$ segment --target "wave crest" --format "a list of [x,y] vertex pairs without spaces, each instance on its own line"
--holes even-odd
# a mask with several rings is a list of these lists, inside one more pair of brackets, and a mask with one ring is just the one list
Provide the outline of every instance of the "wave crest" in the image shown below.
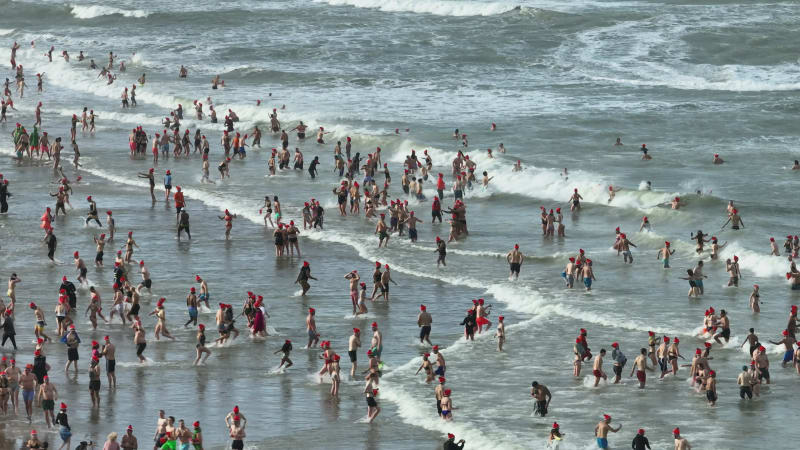
[[319,3],[326,3],[333,6],[352,6],[362,8],[371,8],[386,12],[411,12],[415,13],[462,17],[473,16],[492,16],[520,9],[518,5],[501,2],[491,2],[487,3],[462,0],[435,0],[431,1],[415,0],[314,0]]
[[104,16],[117,15],[121,15],[125,17],[140,18],[144,18],[149,16],[148,12],[141,10],[126,10],[112,7],[97,5],[74,5],[70,5],[70,12],[75,18],[82,19],[90,19]]

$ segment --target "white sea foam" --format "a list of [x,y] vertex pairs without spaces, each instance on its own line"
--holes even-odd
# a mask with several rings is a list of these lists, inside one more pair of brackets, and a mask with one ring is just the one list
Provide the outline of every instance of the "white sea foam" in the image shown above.
[[141,10],[126,10],[107,6],[95,5],[80,5],[72,4],[70,6],[71,14],[78,19],[90,19],[103,16],[114,15],[121,15],[126,17],[139,18],[143,18],[149,16],[148,12]]
[[350,6],[375,9],[386,12],[407,12],[445,16],[490,16],[505,13],[519,7],[513,3],[497,2],[483,2],[459,0],[434,0],[430,1],[422,0],[314,0],[319,3],[323,2],[335,6]]

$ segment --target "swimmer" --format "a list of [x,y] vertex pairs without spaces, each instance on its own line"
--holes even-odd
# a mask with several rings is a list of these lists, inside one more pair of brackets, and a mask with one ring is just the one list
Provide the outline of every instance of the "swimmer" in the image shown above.
[[610,415],[605,414],[602,421],[595,427],[594,431],[596,438],[598,448],[603,449],[608,449],[608,443],[607,438],[609,431],[615,433],[621,430],[622,426],[621,425],[615,429],[610,425],[612,418]]
[[309,279],[316,280],[311,274],[310,264],[305,260],[296,279],[295,284],[300,284],[302,288],[301,296],[305,296],[310,288],[308,281]]
[[552,398],[552,394],[546,386],[535,381],[532,382],[531,395],[535,399],[534,416],[546,417],[550,403]]
[[607,380],[607,376],[602,369],[603,363],[603,358],[605,357],[606,351],[605,349],[601,349],[598,355],[595,356],[593,364],[593,370],[592,372],[595,378],[594,387],[598,386],[600,379]]
[[670,267],[669,263],[669,259],[671,255],[676,251],[671,249],[671,244],[669,241],[665,241],[664,247],[660,249],[657,255],[657,259],[662,260],[664,269]]
[[640,348],[640,354],[635,358],[631,372],[629,376],[632,377],[635,371],[637,379],[639,383],[639,389],[644,389],[646,382],[646,370],[653,371],[654,369],[647,365],[647,348]]
[[737,209],[732,209],[729,215],[728,219],[723,225],[720,229],[724,229],[727,224],[731,222],[731,228],[734,230],[738,230],[745,227],[743,221],[739,215]]
[[624,262],[632,264],[633,262],[633,258],[630,249],[631,246],[635,248],[638,247],[628,240],[625,233],[620,233],[620,239],[617,250],[618,250],[618,256],[621,252],[624,258]]
[[760,304],[764,302],[760,302],[759,285],[754,283],[753,287],[753,291],[749,298],[749,305],[751,309],[754,313],[760,313]]
[[646,144],[642,144],[642,146],[640,149],[641,153],[642,151],[642,155],[641,159],[644,160],[650,160],[653,158],[648,154],[649,150],[646,146]]
[[519,245],[515,243],[514,249],[506,255],[507,262],[508,262],[510,267],[510,271],[509,280],[513,279],[518,279],[520,271],[521,265],[524,260],[524,256],[519,250]]
[[503,347],[506,338],[505,331],[504,316],[500,315],[502,316],[498,316],[498,324],[496,330],[496,335],[498,342],[498,351],[501,352],[503,351]]
[[293,365],[293,363],[289,357],[292,349],[292,345],[291,340],[285,340],[285,341],[281,348],[273,353],[274,354],[282,353],[283,355],[279,364],[278,369],[281,369],[285,363],[287,369]]
[[238,216],[235,214],[230,214],[229,210],[225,209],[224,216],[216,216],[221,220],[225,222],[225,239],[226,241],[230,239],[230,234],[232,227],[232,220]]
[[741,273],[738,261],[739,261],[738,256],[734,255],[733,260],[729,259],[726,260],[726,270],[729,275],[729,281],[727,286],[733,286],[738,287],[739,280],[741,277]]
[[[573,193],[570,198],[568,202],[571,203],[570,210],[573,211],[578,210],[581,208],[580,204],[580,200],[583,200],[583,197],[578,193],[578,189],[576,188],[575,188]],[[565,170],[565,175],[566,173],[566,168]]]
[[613,200],[615,198],[616,192],[618,192],[623,189],[619,187],[616,188],[612,186],[609,186],[608,191],[609,199],[608,197],[607,203],[610,204]]

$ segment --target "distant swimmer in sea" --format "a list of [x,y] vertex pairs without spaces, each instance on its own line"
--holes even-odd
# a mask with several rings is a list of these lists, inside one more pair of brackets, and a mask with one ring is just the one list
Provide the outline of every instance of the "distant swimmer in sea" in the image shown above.
[[622,146],[624,145],[621,140],[621,137],[617,137],[614,145],[617,146]]
[[609,186],[608,191],[609,199],[608,197],[607,203],[609,203],[610,204],[615,197],[616,192],[620,191],[622,188],[617,187]]
[[648,154],[649,150],[646,146],[646,144],[642,144],[642,146],[640,150],[642,152],[642,156],[641,159],[644,160],[650,160],[653,158]]
[[712,160],[713,164],[718,165],[723,164],[724,162],[724,160],[718,156],[720,155],[716,153],[715,153]]

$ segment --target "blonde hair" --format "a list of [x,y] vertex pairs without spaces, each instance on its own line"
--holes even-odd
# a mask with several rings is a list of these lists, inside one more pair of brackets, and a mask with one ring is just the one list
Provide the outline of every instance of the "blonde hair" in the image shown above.
[[118,435],[116,432],[112,432],[108,435],[107,439],[111,441],[113,441],[117,439]]

